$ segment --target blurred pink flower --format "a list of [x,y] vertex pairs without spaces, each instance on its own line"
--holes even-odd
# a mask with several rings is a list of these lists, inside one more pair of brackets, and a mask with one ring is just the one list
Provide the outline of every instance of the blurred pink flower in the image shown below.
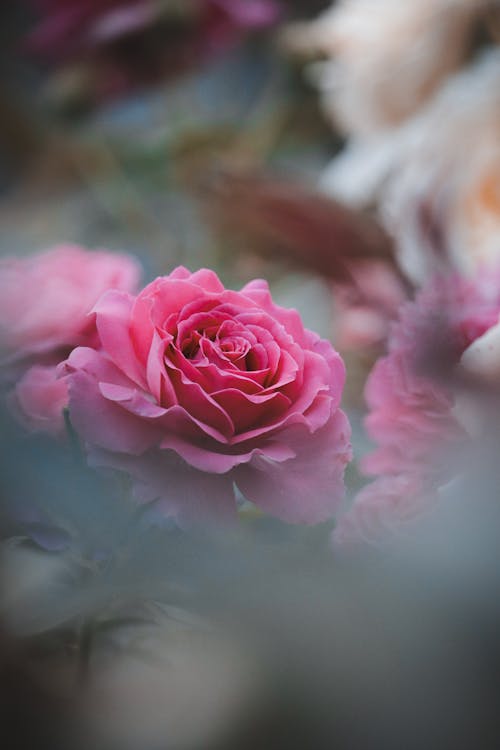
[[335,308],[335,343],[341,351],[365,349],[380,349],[386,342],[390,324],[397,316],[402,303],[406,301],[407,295],[401,281],[388,263],[376,260],[366,260],[351,265],[352,282],[348,284],[335,284],[333,288]]
[[426,494],[422,485],[414,475],[401,475],[399,476],[382,476],[366,486],[359,492],[350,511],[343,516],[332,534],[336,549],[347,549],[361,543],[372,543],[380,541],[385,537],[402,533],[408,523],[419,518],[432,505],[431,498]]
[[199,33],[220,38],[222,30],[234,32],[268,26],[276,21],[280,13],[280,4],[275,0],[192,0],[188,2],[162,2],[158,0],[30,0],[41,12],[40,24],[30,36],[30,43],[37,49],[53,57],[76,57],[97,46],[134,33],[138,33],[160,21],[169,14],[174,18],[192,20],[198,25]]
[[[475,344],[484,334],[498,323],[500,312],[500,286],[498,273],[485,272],[474,280],[454,276],[434,280],[421,291],[415,301],[404,306],[390,336],[388,354],[377,362],[368,379],[365,391],[369,412],[365,422],[368,435],[376,444],[375,450],[363,459],[361,466],[365,473],[379,477],[360,492],[334,532],[334,539],[337,543],[365,539],[376,541],[389,529],[394,529],[426,508],[439,489],[453,476],[452,456],[469,438],[469,431],[463,419],[458,419],[455,410],[455,396],[450,376],[464,356],[472,372]],[[439,370],[444,367],[447,378]]]
[[133,477],[137,498],[143,502],[159,500],[168,514],[192,518],[234,514],[234,483],[256,506],[288,522],[317,523],[332,516],[343,496],[343,473],[350,456],[350,425],[339,407],[345,376],[343,361],[330,344],[304,328],[297,312],[274,305],[265,281],[252,281],[239,292],[226,290],[213,272],[204,269],[192,274],[182,267],[148,285],[136,298],[120,291],[107,292],[95,307],[101,349],[82,347],[73,351],[63,369],[68,375],[71,422],[87,444],[91,462],[124,470]]
[[281,10],[278,0],[174,0],[165,3],[158,0],[30,0],[40,11],[40,21],[27,40],[28,48],[50,60],[61,62],[96,62],[98,74],[96,84],[102,94],[120,92],[136,84],[184,69],[206,57],[221,52],[249,31],[267,27],[278,20]]
[[14,400],[29,426],[45,427],[50,431],[55,431],[62,426],[61,406],[64,402],[65,387],[55,379],[55,367],[66,358],[73,348],[81,344],[94,345],[97,336],[94,318],[90,314],[92,308],[103,292],[111,288],[133,291],[137,288],[140,272],[138,264],[129,256],[102,251],[90,252],[75,245],[60,245],[38,254],[22,258],[5,258],[0,260],[0,347],[2,355],[0,362],[6,381],[19,380]]

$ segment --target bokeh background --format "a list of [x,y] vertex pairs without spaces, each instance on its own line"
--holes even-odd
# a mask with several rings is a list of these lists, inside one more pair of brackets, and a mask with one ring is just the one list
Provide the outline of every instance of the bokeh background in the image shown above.
[[[0,627],[0,739],[6,748],[129,750],[287,748],[393,750],[498,748],[499,640],[498,404],[494,402],[486,440],[468,460],[466,479],[449,489],[449,501],[418,534],[380,556],[364,552],[354,562],[331,556],[328,528],[292,530],[261,518],[250,518],[245,535],[185,539],[174,530],[137,528],[129,507],[115,501],[119,494],[41,437],[28,444],[9,422],[0,440],[3,481],[1,535],[16,539],[4,509],[21,497],[32,497],[55,513],[67,512],[82,536],[68,560],[11,542],[2,558],[2,623]],[[237,288],[255,276],[268,279],[276,302],[299,309],[307,326],[337,342],[336,293],[344,272],[343,253],[388,257],[391,241],[375,216],[374,203],[344,210],[316,192],[326,166],[344,147],[347,133],[324,114],[310,62],[325,56],[300,49],[296,30],[331,4],[320,0],[248,0],[245,11],[240,0],[166,0],[152,13],[120,12],[89,37],[85,19],[122,5],[114,0],[22,0],[0,4],[0,254],[21,256],[62,242],[129,252],[141,258],[145,282],[179,265],[214,268],[226,286]],[[345,397],[357,461],[369,446],[362,427],[364,381],[378,350],[344,351],[349,373]],[[111,543],[116,556],[111,566],[88,565],[84,555],[86,542],[94,549]],[[469,56],[498,38],[498,24],[472,32]],[[349,496],[361,485],[355,462],[346,474]]]

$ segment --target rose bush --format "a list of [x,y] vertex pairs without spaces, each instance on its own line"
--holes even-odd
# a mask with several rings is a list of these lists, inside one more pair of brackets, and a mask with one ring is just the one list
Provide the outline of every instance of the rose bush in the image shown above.
[[67,400],[65,381],[56,379],[56,366],[65,359],[73,348],[81,344],[94,345],[97,341],[95,321],[89,314],[93,306],[105,290],[112,288],[133,291],[137,288],[140,272],[137,262],[129,256],[102,251],[89,251],[74,245],[60,245],[35,255],[22,258],[5,258],[0,260],[0,341],[2,376],[8,386],[15,386],[11,398],[18,414],[30,428],[57,432],[62,426],[62,408]]
[[332,516],[343,496],[343,473],[350,456],[350,427],[339,406],[345,377],[344,364],[330,344],[304,328],[297,312],[274,305],[265,281],[252,281],[239,292],[226,290],[214,272],[203,270],[193,273],[180,266],[168,276],[157,278],[135,297],[124,292],[108,291],[94,308],[100,347],[79,347],[73,351],[62,369],[69,382],[69,402],[72,424],[85,441],[92,463],[125,470],[133,477],[136,496],[143,502],[157,500],[168,513],[181,517],[233,514],[235,507],[234,486],[262,509],[288,522],[315,523]]

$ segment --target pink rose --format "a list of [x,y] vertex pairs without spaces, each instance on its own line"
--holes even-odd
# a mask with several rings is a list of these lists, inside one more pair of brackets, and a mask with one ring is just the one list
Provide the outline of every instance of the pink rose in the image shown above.
[[138,286],[139,266],[131,257],[103,251],[88,251],[74,245],[61,245],[35,255],[22,258],[6,258],[0,260],[0,346],[2,354],[1,364],[6,382],[18,381],[13,399],[18,413],[22,414],[25,424],[55,432],[62,426],[61,408],[64,404],[65,384],[56,381],[55,368],[78,345],[95,345],[97,338],[95,319],[90,314],[92,308],[103,292],[111,288],[133,291]]
[[[352,506],[341,519],[333,537],[335,542],[360,540],[381,541],[391,531],[421,513],[437,498],[439,489],[454,476],[456,458],[476,428],[474,424],[467,424],[467,414],[458,419],[453,381],[457,366],[464,366],[464,355],[470,371],[474,371],[475,342],[483,340],[485,332],[496,326],[500,312],[500,285],[498,272],[487,270],[471,281],[454,275],[446,279],[438,278],[429,283],[419,294],[414,302],[404,305],[390,335],[388,354],[376,363],[368,379],[365,391],[369,412],[365,422],[368,435],[377,446],[362,462],[362,470],[378,478],[358,494]],[[439,374],[439,356],[444,358],[445,371]]]
[[343,361],[328,343],[304,328],[297,312],[274,305],[265,281],[252,281],[239,292],[226,290],[213,272],[204,269],[192,274],[182,267],[148,285],[136,298],[119,291],[106,292],[94,309],[101,348],[82,347],[73,351],[63,369],[68,375],[72,424],[87,443],[91,462],[126,470],[133,476],[136,495],[142,502],[159,500],[167,512],[179,516],[195,517],[234,513],[234,485],[261,509],[292,523],[316,523],[332,516],[343,496],[343,473],[350,456],[350,425],[339,407],[345,375]]
[[10,359],[16,360],[56,353],[61,349],[88,342],[95,330],[94,320],[88,314],[103,292],[111,288],[133,291],[137,285],[140,274],[138,264],[131,257],[103,251],[89,251],[74,245],[60,245],[39,254],[22,258],[6,258],[0,260],[0,340]]

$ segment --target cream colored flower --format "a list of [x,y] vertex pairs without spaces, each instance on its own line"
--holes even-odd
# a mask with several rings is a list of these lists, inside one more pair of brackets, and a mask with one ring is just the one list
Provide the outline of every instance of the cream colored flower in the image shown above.
[[391,175],[382,196],[381,209],[386,224],[398,240],[401,264],[415,281],[422,282],[439,263],[448,264],[466,274],[498,259],[500,255],[500,51],[493,51],[484,55],[473,65],[451,78],[434,99],[398,136],[403,146],[395,149]]
[[349,134],[367,134],[396,125],[415,112],[436,89],[444,78],[461,64],[466,53],[472,32],[474,15],[487,4],[487,0],[343,0],[329,9],[311,24],[295,27],[288,38],[292,47],[324,54],[328,61],[317,66],[317,80],[322,91],[324,109],[339,127]]

